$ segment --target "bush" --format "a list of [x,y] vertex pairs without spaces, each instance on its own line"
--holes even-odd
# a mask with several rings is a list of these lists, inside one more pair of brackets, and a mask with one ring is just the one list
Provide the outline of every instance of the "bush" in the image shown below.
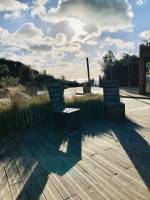
[[19,78],[15,78],[10,76],[7,76],[0,79],[0,88],[4,88],[16,86],[19,84]]

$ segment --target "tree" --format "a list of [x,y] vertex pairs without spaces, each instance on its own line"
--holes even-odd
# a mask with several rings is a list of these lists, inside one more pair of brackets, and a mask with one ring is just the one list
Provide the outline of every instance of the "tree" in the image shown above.
[[112,80],[113,79],[112,75],[113,77],[112,71],[112,67],[115,60],[115,57],[112,51],[110,49],[107,54],[103,57],[104,65],[104,71],[106,75],[107,73],[107,77],[105,77]]
[[30,82],[34,80],[34,73],[33,75],[32,71],[30,67],[23,67],[25,68],[21,68],[20,73],[20,81],[23,85],[25,82]]
[[0,64],[0,78],[4,77],[9,75],[9,67],[8,69],[7,65],[3,64]]
[[103,57],[104,61],[104,69],[105,79],[111,79],[118,80],[121,87],[122,86],[136,86],[138,85],[139,71],[139,57],[138,57],[135,55],[124,54],[122,58],[120,59],[116,59],[111,51],[110,51]]
[[63,81],[67,80],[66,79],[64,75],[63,75],[59,78]]

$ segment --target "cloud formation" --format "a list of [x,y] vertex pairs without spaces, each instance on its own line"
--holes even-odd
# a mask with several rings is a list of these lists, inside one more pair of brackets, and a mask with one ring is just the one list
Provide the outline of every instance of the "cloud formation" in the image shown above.
[[[133,16],[133,14],[131,6],[128,2],[127,0],[111,0],[107,1],[101,0],[59,0],[57,8],[53,8],[49,10],[49,16],[54,17],[59,19],[62,18],[69,18],[69,17],[73,18],[77,18],[81,19],[84,23],[90,24],[94,24],[100,27],[105,27],[106,29],[111,27],[112,29],[115,28],[117,29],[126,28],[130,26],[131,20]],[[46,19],[47,18],[48,20],[48,16],[44,18]]]
[[9,11],[10,12],[20,10],[26,10],[28,8],[27,4],[21,3],[20,1],[14,0],[1,0],[0,3],[0,12]]
[[150,40],[150,30],[147,30],[140,33],[140,38],[144,40]]
[[121,39],[115,39],[110,37],[106,37],[108,38],[105,38],[105,42],[107,45],[108,46],[113,46],[113,45],[120,49],[121,50],[125,49],[132,50],[136,47],[135,46],[134,42],[125,41]]
[[143,4],[145,0],[135,0],[138,5],[142,5]]
[[[132,20],[134,15],[134,8],[138,6],[138,9],[142,9],[145,5],[143,0],[26,0],[0,0],[0,10],[1,14],[0,31],[0,39],[1,57],[22,61],[23,62],[37,67],[47,67],[50,73],[54,72],[59,75],[61,70],[63,74],[67,74],[73,77],[73,73],[80,77],[85,74],[84,67],[86,67],[85,59],[88,55],[94,72],[99,73],[100,65],[98,62],[107,51],[109,49],[111,49],[119,59],[124,52],[136,51],[139,38],[146,39],[150,39],[150,30],[144,31],[139,35],[134,32],[134,25]],[[135,34],[135,38],[133,39],[133,34]]]

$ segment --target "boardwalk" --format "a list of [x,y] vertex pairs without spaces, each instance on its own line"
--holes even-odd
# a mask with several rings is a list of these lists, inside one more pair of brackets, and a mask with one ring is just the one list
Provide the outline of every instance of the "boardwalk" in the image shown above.
[[150,100],[143,100],[125,99],[127,114],[129,120],[121,124],[117,124],[100,120],[92,122],[84,122],[82,129],[76,133],[67,135],[61,132],[57,133],[49,126],[42,128],[38,128],[26,131],[19,134],[15,134],[8,138],[0,142],[0,200],[76,200],[150,200]]

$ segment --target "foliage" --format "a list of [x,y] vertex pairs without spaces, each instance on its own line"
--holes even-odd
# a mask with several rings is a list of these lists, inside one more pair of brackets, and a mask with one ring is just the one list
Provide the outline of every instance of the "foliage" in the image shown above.
[[104,65],[104,71],[106,76],[107,74],[106,79],[112,79],[112,69],[115,58],[115,57],[112,51],[109,50],[107,54],[103,57]]
[[[45,89],[49,83],[55,82],[58,81],[64,81],[64,84],[66,84],[66,87],[78,86],[80,85],[77,82],[73,81],[66,81],[64,75],[60,80],[53,77],[53,76],[46,74],[46,72],[45,70],[43,74],[41,74],[37,71],[33,69],[29,66],[17,61],[8,60],[1,58],[0,61],[0,87],[4,87],[4,88],[8,86],[13,86],[19,81],[22,85],[26,85],[27,82],[36,82],[37,84],[38,89]],[[7,77],[6,78],[6,79],[3,78]],[[12,85],[11,84],[12,82]]]
[[21,69],[20,71],[19,78],[20,76],[20,81],[23,85],[25,82],[30,82],[34,81],[35,77],[34,73],[33,72],[30,67],[27,66],[27,67]]
[[0,61],[0,77],[1,87],[12,86],[17,85],[15,84],[19,81],[22,84],[26,83],[24,82],[29,82],[35,79],[35,78],[39,73],[39,72],[30,68],[31,67],[23,64],[24,63],[8,60],[1,58]]
[[20,77],[20,74],[24,71],[28,70],[34,74],[34,75],[38,75],[39,73],[39,72],[35,70],[30,68],[30,66],[29,66],[17,61],[8,60],[3,58],[1,58],[0,61],[0,65],[4,65],[7,66],[8,70],[9,68],[9,74],[6,74],[13,77]]
[[4,77],[8,75],[9,75],[9,69],[6,64],[0,64],[0,78]]
[[9,87],[16,86],[19,84],[19,78],[17,78],[9,76],[5,76],[5,77],[0,78],[0,88],[5,88]]
[[132,86],[137,86],[138,84],[139,63],[139,57],[138,57],[135,55],[124,54],[122,58],[120,59],[116,59],[110,51],[103,57],[104,63],[104,67],[103,65],[104,70],[104,74],[105,74],[104,78],[107,79],[113,79],[118,80],[121,86],[126,86],[129,84]]
[[49,83],[52,83],[57,81],[53,76],[45,74],[38,74],[40,75],[36,76],[35,80],[37,83],[38,88],[41,89],[45,89]]

